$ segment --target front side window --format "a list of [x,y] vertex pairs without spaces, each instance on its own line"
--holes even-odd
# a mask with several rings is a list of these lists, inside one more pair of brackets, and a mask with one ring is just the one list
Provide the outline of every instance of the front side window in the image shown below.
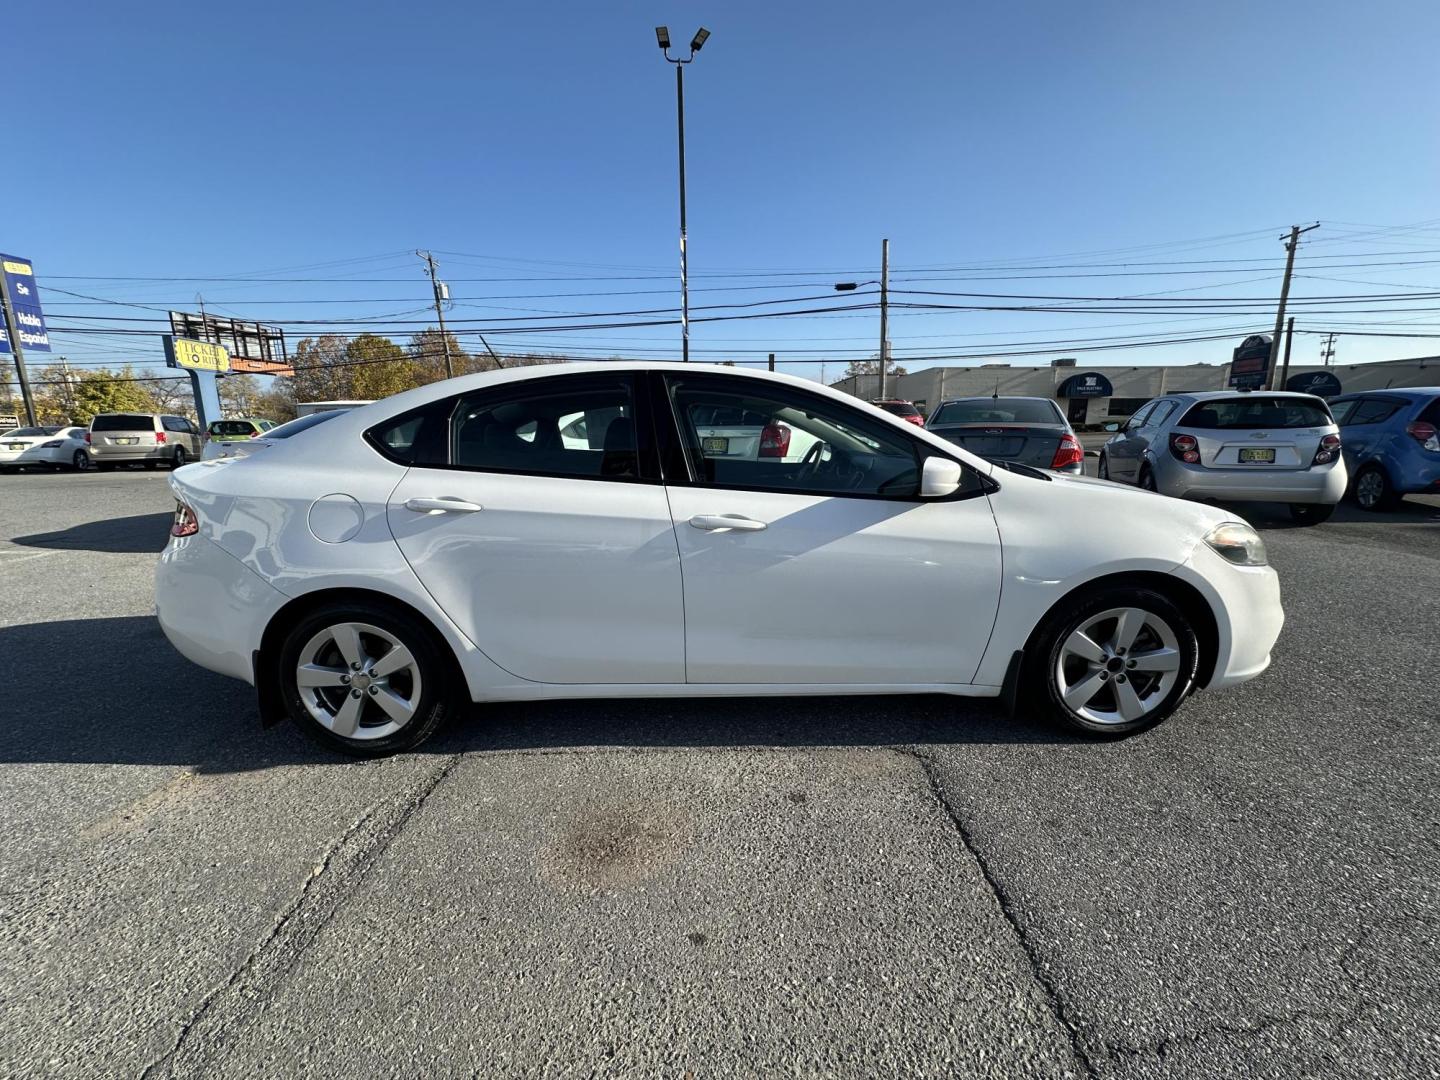
[[750,386],[738,380],[680,376],[667,379],[673,412],[696,482],[712,486],[838,495],[912,497],[919,491],[920,457],[917,445],[859,410],[768,383]]

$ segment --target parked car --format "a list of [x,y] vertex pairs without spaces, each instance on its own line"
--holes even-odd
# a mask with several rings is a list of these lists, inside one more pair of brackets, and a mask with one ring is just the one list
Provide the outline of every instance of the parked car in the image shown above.
[[219,420],[211,422],[206,429],[205,439],[207,443],[216,441],[223,442],[244,440],[259,436],[277,425],[268,419],[243,417]]
[[1170,395],[1150,401],[1134,413],[1100,451],[1099,476],[1180,498],[1229,502],[1257,501],[1286,503],[1295,522],[1315,525],[1328,519],[1345,491],[1346,477],[1339,431],[1323,399],[1305,393],[1214,391]]
[[106,471],[120,464],[139,463],[152,469],[164,464],[176,469],[191,461],[198,460],[202,451],[200,434],[194,424],[184,417],[158,414],[118,413],[101,413],[92,419],[86,439],[96,467]]
[[1332,399],[1329,406],[1340,428],[1342,450],[1351,480],[1351,493],[1363,509],[1378,511],[1392,509],[1406,493],[1440,493],[1440,387],[1397,390],[1369,391]]
[[[193,662],[254,684],[267,722],[287,715],[334,749],[371,756],[416,746],[434,732],[455,703],[598,697],[942,693],[1017,702],[1080,730],[1114,736],[1159,723],[1197,687],[1229,687],[1264,671],[1283,620],[1277,581],[1258,533],[1216,507],[1162,499],[1099,481],[1030,470],[1009,472],[916,426],[805,379],[716,367],[615,362],[497,370],[432,384],[330,419],[240,463],[175,472],[172,537],[157,567],[157,612],[166,636]],[[737,456],[706,446],[697,417],[731,408],[803,431],[820,450],[796,460]],[[584,448],[537,436],[579,412],[595,430]]]
[[349,409],[334,409],[320,412],[314,412],[285,423],[273,426],[261,434],[243,439],[211,440],[206,443],[200,461],[207,462],[243,458],[281,442],[296,434],[332,420],[346,413]]
[[913,424],[924,427],[925,423],[925,418],[918,408],[910,401],[901,399],[872,399],[870,403],[886,412],[899,417]]
[[0,470],[10,472],[31,466],[41,466],[53,469],[65,468],[83,471],[92,467],[84,436],[87,429],[79,427],[45,426],[14,428],[0,435]]
[[1053,400],[1041,397],[1011,396],[993,396],[945,400],[930,416],[925,426],[935,434],[988,460],[1009,462],[1078,475],[1083,474],[1084,450],[1067,419]]

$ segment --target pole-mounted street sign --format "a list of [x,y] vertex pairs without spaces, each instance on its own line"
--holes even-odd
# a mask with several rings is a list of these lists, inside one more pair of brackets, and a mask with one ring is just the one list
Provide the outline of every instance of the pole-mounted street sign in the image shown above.
[[[28,260],[0,254],[0,272],[14,325],[9,328],[23,350],[51,352],[51,348],[35,281],[33,268]],[[0,331],[0,352],[11,352],[9,336]]]

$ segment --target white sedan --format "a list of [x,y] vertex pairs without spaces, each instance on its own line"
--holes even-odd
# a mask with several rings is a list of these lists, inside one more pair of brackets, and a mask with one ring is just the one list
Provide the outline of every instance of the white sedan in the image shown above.
[[18,427],[0,434],[0,470],[8,471],[31,466],[42,466],[54,469],[65,468],[84,472],[93,466],[87,443],[87,427],[55,427]]
[[[170,476],[178,503],[170,541],[157,568],[157,614],[170,641],[195,663],[254,684],[267,722],[287,715],[324,742],[350,754],[377,755],[417,746],[459,703],[569,698],[932,693],[998,698],[1086,732],[1118,736],[1159,723],[1197,687],[1228,687],[1264,672],[1283,621],[1278,583],[1258,534],[1223,510],[1096,481],[989,463],[938,437],[838,392],[793,377],[698,366],[614,362],[495,371],[437,383],[355,410],[223,467],[187,466]],[[802,432],[822,449],[799,458],[728,455],[699,433],[718,408],[738,408]]]

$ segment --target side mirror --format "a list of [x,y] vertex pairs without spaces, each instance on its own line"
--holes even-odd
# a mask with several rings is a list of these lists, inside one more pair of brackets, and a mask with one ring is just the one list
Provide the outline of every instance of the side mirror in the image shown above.
[[1107,432],[1115,432],[1119,430],[1121,425],[1117,422],[1104,423],[1103,430]]
[[953,494],[958,488],[962,479],[962,467],[959,463],[947,458],[932,455],[923,462],[919,495],[923,498],[942,498]]

